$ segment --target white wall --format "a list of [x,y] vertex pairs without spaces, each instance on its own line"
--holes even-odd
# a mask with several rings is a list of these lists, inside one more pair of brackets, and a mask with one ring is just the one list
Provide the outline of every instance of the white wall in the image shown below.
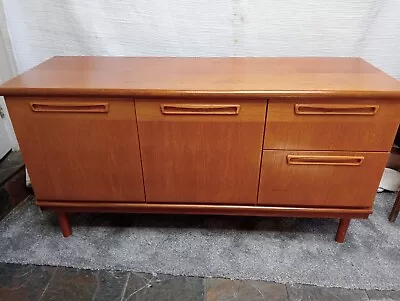
[[[9,37],[3,8],[3,4],[0,0],[0,84],[11,78],[13,76],[17,74],[16,62],[15,62],[10,40]],[[19,149],[18,143],[9,117],[3,97],[0,97],[0,105],[5,111],[6,118],[1,120],[0,122],[4,123],[8,138],[11,143],[11,147],[15,150]],[[3,143],[7,143],[4,140]]]
[[170,0],[166,1],[152,0],[122,0],[118,1],[80,0],[45,0],[37,1],[15,0],[3,0],[11,39],[19,72],[23,71],[54,55],[191,56],[361,56],[400,79],[400,0],[338,0],[334,1],[320,0],[264,0],[260,1],[248,0]]

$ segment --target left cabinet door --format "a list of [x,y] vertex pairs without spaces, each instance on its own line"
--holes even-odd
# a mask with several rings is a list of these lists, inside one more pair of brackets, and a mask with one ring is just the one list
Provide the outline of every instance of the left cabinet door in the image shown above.
[[130,99],[92,98],[74,98],[52,97],[44,98],[10,97],[6,99],[9,111],[37,199],[46,200],[145,202],[144,192],[134,100]]

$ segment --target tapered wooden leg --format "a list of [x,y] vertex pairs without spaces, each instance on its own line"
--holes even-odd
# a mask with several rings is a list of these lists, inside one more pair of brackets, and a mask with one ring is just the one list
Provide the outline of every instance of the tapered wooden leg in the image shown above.
[[57,212],[57,213],[59,219],[59,223],[62,233],[64,237],[69,237],[72,233],[69,223],[67,215],[65,212]]
[[341,243],[343,243],[345,239],[350,222],[351,219],[345,218],[341,219],[337,230],[336,238],[336,242]]
[[399,192],[395,203],[391,212],[389,216],[389,221],[394,223],[399,213],[400,209],[400,192]]

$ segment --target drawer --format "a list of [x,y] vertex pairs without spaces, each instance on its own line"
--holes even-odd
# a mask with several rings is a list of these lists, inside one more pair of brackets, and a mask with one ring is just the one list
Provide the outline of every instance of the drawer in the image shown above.
[[267,150],[263,151],[258,203],[264,205],[277,205],[307,207],[371,207],[379,184],[380,179],[388,157],[388,153],[374,152],[328,152]]
[[317,102],[313,100],[300,99],[297,101],[277,100],[273,99],[269,101],[264,143],[264,149],[316,150],[370,151],[390,151],[399,122],[400,110],[400,104],[394,104],[370,101],[356,104],[342,102],[338,103]]

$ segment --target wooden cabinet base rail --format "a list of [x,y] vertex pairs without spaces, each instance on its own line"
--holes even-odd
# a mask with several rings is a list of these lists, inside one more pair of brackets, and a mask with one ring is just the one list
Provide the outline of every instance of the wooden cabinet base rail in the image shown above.
[[66,216],[67,212],[95,212],[118,213],[131,213],[176,214],[189,214],[230,215],[246,216],[285,217],[318,218],[341,218],[336,237],[336,241],[341,243],[344,242],[350,220],[350,218],[367,218],[372,213],[372,209],[347,209],[325,208],[276,207],[260,206],[239,206],[217,205],[189,205],[181,204],[177,205],[167,204],[140,204],[118,203],[102,203],[101,205],[88,202],[56,202],[42,201],[38,200],[37,204],[41,209],[46,210],[56,211],[59,217],[60,227],[65,238],[72,234],[71,229]]
[[358,218],[367,218],[372,212],[371,208],[360,209],[315,208],[287,207],[261,206],[205,205],[177,204],[149,204],[102,202],[101,204],[90,202],[73,202],[43,201],[37,200],[36,204],[45,210],[52,210],[62,212],[101,212],[124,213],[135,213],[188,214],[204,214],[227,215],[256,216],[279,216],[296,217],[319,218],[339,218],[343,217]]
[[[4,96],[37,199],[38,207],[57,212],[62,233],[66,237],[72,234],[67,215],[73,212],[99,212],[271,216],[340,219],[335,241],[343,242],[352,218],[367,218],[372,212],[374,199],[400,120],[400,82],[359,58],[223,58],[119,57],[55,57],[1,85],[0,96]],[[391,216],[393,220],[398,212],[398,205]]]

